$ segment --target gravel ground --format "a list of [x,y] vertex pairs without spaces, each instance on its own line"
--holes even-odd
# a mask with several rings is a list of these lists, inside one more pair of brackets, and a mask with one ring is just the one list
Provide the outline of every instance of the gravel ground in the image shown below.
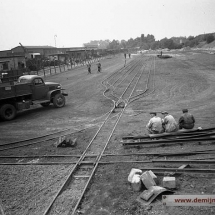
[[[214,80],[215,56],[204,53],[178,52],[168,59],[155,59],[155,90],[146,97],[132,103],[127,108],[115,131],[105,152],[115,154],[137,152],[183,152],[194,150],[214,149],[214,142],[196,142],[190,143],[149,145],[136,148],[124,148],[120,142],[123,136],[145,134],[145,126],[149,119],[148,111],[168,111],[178,120],[181,114],[181,108],[188,108],[196,119],[196,127],[208,128],[215,126],[214,118],[215,114],[214,103],[215,91]],[[101,122],[100,116],[108,112],[113,106],[112,102],[102,95],[104,88],[101,83],[106,77],[124,66],[124,59],[122,55],[102,60],[102,74],[97,74],[95,65],[92,66],[93,75],[87,75],[87,68],[84,67],[50,77],[47,80],[61,83],[69,94],[67,98],[67,105],[61,109],[56,109],[51,106],[47,108],[36,106],[30,110],[20,113],[16,119],[10,122],[0,121],[0,128],[1,132],[0,143],[2,144],[34,137],[69,128],[74,132],[81,128],[89,126],[95,126],[88,129],[71,134],[71,138],[77,138],[78,144],[76,148],[56,148],[54,144],[56,140],[46,142],[27,147],[4,151],[0,151],[0,155],[74,154],[81,154],[95,133],[98,127],[97,122]],[[143,206],[135,200],[142,192],[134,192],[127,180],[131,168],[151,168],[153,164],[125,164],[103,165],[99,166],[80,207],[81,214],[92,215],[114,214],[119,215],[155,214],[159,215],[198,214],[214,214],[214,207],[163,207],[160,197],[148,207]],[[35,166],[0,166],[1,171],[0,180],[0,198],[6,215],[41,215],[56,193],[58,188],[62,185],[72,166],[67,165],[45,166]],[[174,194],[215,194],[215,187],[214,174],[182,174],[176,176],[177,186]],[[60,203],[53,214],[66,214],[66,209],[69,204],[68,200],[71,193],[65,192],[59,201]],[[156,156],[133,156],[129,157],[114,157],[110,160],[147,160],[156,159]],[[171,157],[166,159],[206,159],[213,158],[213,155],[194,155],[190,156]],[[194,168],[214,168],[214,165],[190,165]],[[146,60],[147,68],[150,69],[149,56],[143,55],[142,58]],[[145,87],[145,83],[142,78],[143,85],[138,85],[138,91]],[[65,208],[64,212],[58,212],[60,207]],[[161,174],[158,181],[161,182],[163,175]],[[128,59],[128,63],[134,59]],[[179,165],[171,165],[177,168]],[[156,164],[160,167],[164,165]]]

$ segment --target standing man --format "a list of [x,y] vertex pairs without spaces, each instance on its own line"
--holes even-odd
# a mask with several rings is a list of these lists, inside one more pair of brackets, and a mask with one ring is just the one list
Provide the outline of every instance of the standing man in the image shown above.
[[98,60],[98,65],[97,63],[98,68],[98,72],[101,72],[101,64]]
[[126,53],[124,53],[125,61],[124,68],[126,64]]
[[156,134],[163,133],[162,121],[160,117],[157,117],[157,113],[155,112],[150,112],[150,114],[151,118],[146,126],[146,128],[149,134]]
[[195,123],[195,119],[193,115],[189,113],[188,114],[188,109],[184,109],[182,110],[183,114],[179,119],[179,129],[191,129],[193,128]]
[[87,65],[88,70],[88,74],[91,74],[91,64],[89,62]]
[[167,111],[163,111],[162,114],[164,117],[163,121],[162,119],[164,131],[168,133],[173,132],[177,132],[178,130],[178,126],[176,121],[173,116],[168,113]]
[[129,57],[130,59],[131,55],[129,52]]

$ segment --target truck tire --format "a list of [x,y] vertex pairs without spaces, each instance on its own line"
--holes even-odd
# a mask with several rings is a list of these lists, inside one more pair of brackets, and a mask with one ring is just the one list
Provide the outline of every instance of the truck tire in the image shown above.
[[5,104],[1,106],[0,110],[0,114],[1,118],[8,121],[11,120],[15,118],[17,112],[15,107],[13,105],[9,104]]
[[53,104],[56,108],[60,108],[64,106],[65,106],[65,97],[60,93],[59,93],[55,95],[53,99]]
[[48,107],[50,104],[50,102],[44,102],[46,103],[41,103],[41,106],[46,107]]

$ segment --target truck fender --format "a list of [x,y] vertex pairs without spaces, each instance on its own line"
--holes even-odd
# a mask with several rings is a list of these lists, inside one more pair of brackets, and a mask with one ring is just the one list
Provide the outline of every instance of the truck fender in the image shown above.
[[51,101],[54,96],[59,93],[61,93],[61,90],[59,89],[55,90],[53,90],[48,92],[47,95],[47,99]]

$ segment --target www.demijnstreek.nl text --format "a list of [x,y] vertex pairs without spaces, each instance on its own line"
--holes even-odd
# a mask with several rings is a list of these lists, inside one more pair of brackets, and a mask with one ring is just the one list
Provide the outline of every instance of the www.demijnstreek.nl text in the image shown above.
[[163,205],[170,206],[215,206],[215,195],[163,195],[162,198]]

